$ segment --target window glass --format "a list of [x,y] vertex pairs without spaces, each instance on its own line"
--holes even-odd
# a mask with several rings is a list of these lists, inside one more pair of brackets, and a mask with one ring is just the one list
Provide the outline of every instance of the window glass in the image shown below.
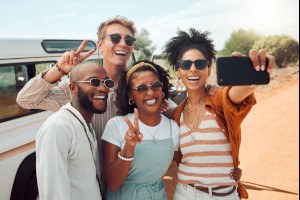
[[[65,53],[63,52],[68,51],[72,50],[76,51],[83,41],[84,40],[43,40],[42,43],[42,45],[44,49],[47,53]],[[96,45],[94,41],[88,40],[88,41],[85,47],[84,52],[86,52],[92,49],[96,49]]]
[[36,111],[25,109],[19,106],[16,102],[16,98],[18,93],[28,81],[42,71],[47,69],[52,63],[38,63],[36,64],[20,64],[12,65],[0,66],[0,122],[26,115],[27,114],[33,113]]

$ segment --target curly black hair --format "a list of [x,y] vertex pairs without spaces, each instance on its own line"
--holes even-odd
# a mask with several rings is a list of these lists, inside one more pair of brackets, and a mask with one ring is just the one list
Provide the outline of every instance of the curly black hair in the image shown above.
[[164,54],[169,63],[170,64],[176,68],[178,61],[180,61],[182,57],[185,52],[191,49],[196,49],[200,51],[205,57],[208,60],[209,64],[208,66],[210,67],[213,60],[215,60],[216,56],[216,50],[214,49],[214,45],[212,40],[208,38],[209,32],[201,32],[193,28],[190,28],[188,33],[184,31],[178,31],[177,36],[172,38],[165,44],[164,49]]
[[126,79],[126,77],[129,70],[123,72],[118,83],[118,87],[116,91],[117,96],[116,97],[116,106],[118,109],[117,114],[123,116],[134,112],[134,108],[136,108],[136,104],[129,105],[129,93],[131,90],[130,85],[131,87],[132,79],[134,79],[135,78],[137,73],[146,71],[150,71],[159,76],[159,81],[163,83],[163,87],[162,92],[164,92],[165,96],[164,95],[163,100],[170,98],[170,89],[172,85],[172,84],[169,83],[169,75],[165,69],[158,65],[148,60],[141,60],[134,63],[133,62],[133,66],[137,64],[142,62],[147,63],[152,65],[156,68],[157,72],[149,66],[145,65],[135,70],[129,78],[127,84]]

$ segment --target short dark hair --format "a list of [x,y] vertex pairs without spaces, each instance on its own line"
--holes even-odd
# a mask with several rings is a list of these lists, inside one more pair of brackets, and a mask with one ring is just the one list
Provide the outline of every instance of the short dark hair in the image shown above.
[[172,66],[175,67],[182,57],[185,52],[191,49],[196,49],[200,51],[205,57],[208,61],[209,62],[209,66],[210,68],[212,62],[216,57],[216,50],[214,49],[214,45],[212,40],[208,38],[209,32],[201,32],[193,28],[189,28],[189,33],[184,31],[178,31],[176,36],[172,38],[165,44],[164,49],[164,53],[165,57]]
[[149,64],[151,64],[156,70],[156,71],[148,65],[145,65],[135,70],[126,82],[126,77],[129,70],[123,72],[118,83],[118,87],[116,91],[116,105],[118,109],[117,114],[123,116],[134,112],[134,108],[136,108],[136,104],[130,105],[129,104],[129,95],[128,95],[131,90],[130,86],[131,86],[132,81],[135,77],[136,73],[147,71],[150,71],[159,76],[159,80],[163,83],[163,87],[162,91],[165,95],[164,94],[163,100],[168,99],[170,96],[170,89],[172,85],[169,82],[169,75],[165,69],[158,65],[148,60],[141,60],[136,62],[132,65],[134,66],[139,63],[143,62]]

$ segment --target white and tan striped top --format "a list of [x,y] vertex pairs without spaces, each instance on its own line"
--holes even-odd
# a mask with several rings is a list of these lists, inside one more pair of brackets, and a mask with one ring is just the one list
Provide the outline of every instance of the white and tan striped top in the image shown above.
[[184,123],[183,118],[183,114],[181,114],[180,123],[180,147],[183,157],[178,169],[178,182],[185,184],[191,184],[205,186],[232,186],[237,184],[229,175],[230,171],[234,168],[230,144],[214,118],[214,115],[208,111],[206,111],[203,120],[197,129],[193,131],[188,128]]

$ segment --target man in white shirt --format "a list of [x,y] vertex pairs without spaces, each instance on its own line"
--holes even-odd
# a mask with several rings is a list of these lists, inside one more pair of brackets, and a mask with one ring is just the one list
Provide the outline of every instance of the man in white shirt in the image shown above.
[[71,71],[69,88],[71,93],[72,100],[51,116],[46,120],[38,132],[36,140],[36,166],[39,194],[39,198],[42,200],[54,199],[75,200],[87,199],[92,200],[102,200],[99,186],[99,173],[100,165],[99,154],[95,132],[91,124],[94,113],[101,114],[106,111],[108,94],[110,90],[114,87],[114,81],[109,78],[104,67],[92,62],[76,65]]

